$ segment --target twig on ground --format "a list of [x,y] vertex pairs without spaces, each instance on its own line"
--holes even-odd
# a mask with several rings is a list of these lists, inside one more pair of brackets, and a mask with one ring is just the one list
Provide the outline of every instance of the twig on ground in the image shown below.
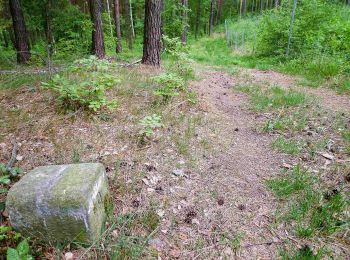
[[16,142],[14,142],[12,151],[10,160],[9,161],[7,164],[6,168],[9,172],[11,170],[16,159],[18,146]]
[[140,60],[137,60],[133,62],[125,64],[118,64],[119,66],[124,67],[129,67],[139,63],[143,60],[142,59],[138,59]]
[[251,247],[263,245],[267,245],[278,244],[282,244],[286,242],[287,241],[267,241],[269,242],[264,242],[252,244],[243,245],[242,247],[246,248]]

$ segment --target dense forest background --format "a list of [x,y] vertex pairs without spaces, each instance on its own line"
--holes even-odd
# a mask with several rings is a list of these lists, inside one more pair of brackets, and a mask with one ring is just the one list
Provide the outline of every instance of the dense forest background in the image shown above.
[[[90,53],[92,45],[91,36],[93,25],[88,1],[77,0],[39,1],[34,0],[12,1],[1,0],[0,5],[1,18],[0,22],[1,40],[1,61],[2,67],[7,63],[12,63],[15,55],[15,39],[9,2],[20,4],[24,17],[24,21],[29,39],[29,45],[32,54],[31,63],[40,63],[47,57],[48,47],[57,61],[71,59]],[[165,0],[162,4],[162,34],[172,38],[177,37],[181,38],[185,29],[192,39],[213,33],[213,27],[221,25],[228,19],[234,20],[263,14],[258,26],[257,41],[257,53],[266,56],[285,54],[293,1],[263,0],[203,0],[191,1]],[[348,0],[314,0],[310,1],[298,1],[291,54],[300,54],[310,49],[324,53],[334,54],[349,50],[349,9],[344,8],[344,4],[350,4]],[[108,55],[112,55],[115,51],[116,38],[115,15],[116,5],[121,13],[121,37],[128,49],[140,50],[142,42],[144,25],[144,0],[124,0],[120,1],[106,0],[97,1],[101,6],[105,48]]]

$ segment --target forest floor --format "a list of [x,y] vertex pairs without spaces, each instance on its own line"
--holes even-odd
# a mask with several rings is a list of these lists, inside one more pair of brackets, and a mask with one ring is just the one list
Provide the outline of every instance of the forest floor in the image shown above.
[[[78,258],[101,259],[108,255],[118,258],[199,259],[273,259],[280,255],[292,257],[315,254],[347,258],[350,254],[349,205],[342,200],[349,200],[350,162],[350,97],[339,95],[329,89],[300,87],[297,78],[270,71],[239,68],[229,74],[220,67],[196,65],[196,79],[190,82],[189,88],[197,94],[197,104],[190,104],[182,94],[166,104],[157,106],[149,88],[149,76],[160,72],[137,66],[119,71],[123,82],[109,94],[117,97],[120,104],[116,113],[102,113],[87,116],[81,111],[69,114],[57,113],[55,98],[51,93],[38,87],[28,86],[0,91],[0,162],[6,162],[10,159],[13,140],[19,143],[19,159],[16,164],[27,171],[39,165],[98,161],[106,166],[115,208],[107,223],[107,229],[100,241],[86,249],[74,244],[48,247],[34,241],[32,247],[35,254],[41,254],[50,259],[70,251]],[[162,115],[163,125],[144,145],[139,142],[139,120],[154,113]],[[300,207],[293,202],[310,205],[290,214],[289,209]],[[309,201],[302,201],[310,192],[314,194]],[[310,187],[303,187],[308,182]],[[333,197],[339,198],[335,203]]]

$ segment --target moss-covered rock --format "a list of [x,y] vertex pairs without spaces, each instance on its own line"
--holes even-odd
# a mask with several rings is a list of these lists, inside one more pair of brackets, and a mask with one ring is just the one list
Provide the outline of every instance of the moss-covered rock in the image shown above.
[[11,188],[8,194],[6,204],[12,226],[26,236],[35,237],[47,241],[56,241],[65,242],[76,241],[90,243],[98,238],[104,225],[105,217],[105,203],[108,197],[108,187],[106,175],[103,164],[95,163],[87,163],[83,164],[60,165],[50,166],[44,166],[36,168],[27,174]]

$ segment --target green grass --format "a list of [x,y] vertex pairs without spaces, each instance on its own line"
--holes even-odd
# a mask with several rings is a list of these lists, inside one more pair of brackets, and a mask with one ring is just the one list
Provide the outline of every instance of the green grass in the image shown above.
[[223,66],[227,66],[238,65],[239,61],[234,55],[231,49],[227,47],[227,43],[223,37],[204,37],[197,40],[190,40],[190,48],[189,57],[201,63],[208,65]]
[[0,90],[3,89],[13,89],[18,88],[24,86],[28,86],[33,87],[39,85],[41,81],[47,80],[48,79],[48,75],[44,74],[3,74],[5,75],[0,75]]
[[[233,67],[238,67],[255,68],[261,70],[272,70],[287,74],[302,76],[305,78],[298,81],[299,85],[313,88],[318,87],[328,80],[335,78],[343,74],[343,57],[328,56],[321,53],[303,54],[298,57],[288,58],[284,56],[260,56],[254,53],[252,39],[248,39],[245,48],[241,46],[242,50],[235,51],[233,47],[229,47],[225,38],[224,34],[211,37],[204,37],[196,40],[190,38],[190,58],[200,63],[215,66],[221,66],[224,71]],[[331,86],[339,93],[350,95],[350,80],[347,79]]]
[[323,251],[322,249],[316,252],[316,253],[312,251],[312,250],[309,246],[305,245],[300,249],[295,250],[294,248],[291,252],[290,252],[283,250],[284,251],[280,251],[280,254],[281,260],[306,260],[318,260],[322,259],[323,255]]
[[266,132],[272,132],[277,130],[280,131],[296,131],[296,132],[300,131],[306,127],[307,125],[307,113],[304,108],[300,108],[295,111],[290,111],[290,109],[287,110],[280,113],[274,118],[267,121],[263,127],[263,131]]
[[292,170],[287,172],[276,178],[272,179],[267,182],[267,186],[275,193],[278,198],[284,198],[289,196],[299,191],[304,190],[310,186],[315,179],[306,172],[299,164]]
[[350,95],[350,79],[346,79],[348,80],[344,80],[337,84],[335,84],[332,86],[331,87],[339,94],[345,94]]
[[281,201],[282,208],[282,219],[288,223],[295,222],[291,227],[293,232],[296,236],[301,237],[327,236],[345,228],[350,223],[345,217],[345,212],[349,204],[344,197],[341,190],[335,189],[330,189],[322,186],[321,181],[318,177],[303,169],[298,164],[295,168],[267,181],[267,185]]
[[319,80],[313,80],[302,78],[297,81],[297,85],[300,86],[306,87],[317,88],[323,83],[323,81],[318,79]]
[[295,107],[305,103],[307,101],[306,94],[291,90],[285,90],[280,87],[276,86],[271,87],[266,89],[261,88],[258,86],[249,86],[243,85],[245,86],[240,86],[235,89],[241,91],[250,95],[251,99],[251,103],[253,110],[258,111],[264,111],[272,109]]
[[277,150],[284,153],[292,155],[296,155],[300,153],[302,150],[304,146],[304,143],[299,141],[296,141],[291,139],[289,140],[283,137],[277,137],[272,143],[272,147]]
[[350,155],[350,130],[346,130],[348,131],[344,131],[342,134],[342,136],[345,142],[345,149],[346,153]]

